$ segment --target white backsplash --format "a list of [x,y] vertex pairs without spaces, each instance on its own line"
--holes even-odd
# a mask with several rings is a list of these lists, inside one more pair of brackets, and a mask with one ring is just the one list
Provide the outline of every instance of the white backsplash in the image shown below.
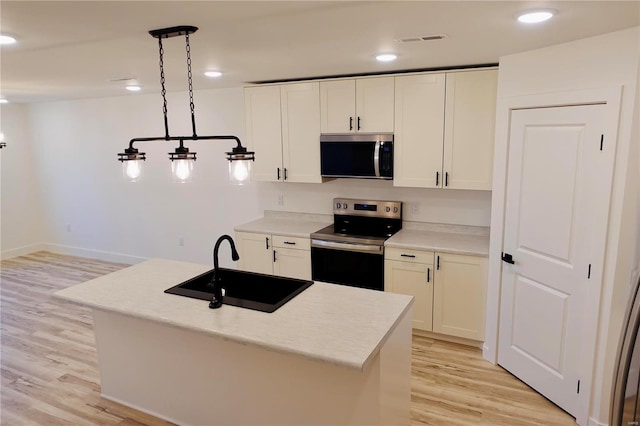
[[326,215],[332,215],[333,198],[340,197],[373,200],[403,201],[403,221],[424,222],[436,224],[462,225],[480,227],[488,227],[490,223],[491,207],[491,192],[487,191],[405,188],[394,187],[392,181],[384,181],[361,179],[338,179],[320,184],[272,183],[258,183],[261,202],[265,210]]

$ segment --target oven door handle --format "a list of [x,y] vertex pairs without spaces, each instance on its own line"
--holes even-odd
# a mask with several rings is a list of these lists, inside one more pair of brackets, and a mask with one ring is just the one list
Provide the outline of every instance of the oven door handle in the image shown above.
[[351,243],[343,243],[330,241],[311,239],[311,247],[320,248],[341,250],[382,255],[384,254],[384,247],[377,245],[371,245]]

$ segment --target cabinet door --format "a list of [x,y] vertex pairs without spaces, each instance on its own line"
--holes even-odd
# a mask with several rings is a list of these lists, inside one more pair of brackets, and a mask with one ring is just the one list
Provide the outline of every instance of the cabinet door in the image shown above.
[[441,333],[480,341],[484,340],[485,309],[486,301],[487,271],[487,259],[483,257],[436,253],[436,267],[434,285],[433,318],[433,331]]
[[245,112],[247,136],[247,145],[255,154],[256,159],[252,167],[253,179],[257,181],[278,181],[278,168],[282,168],[282,148],[281,125],[280,96],[280,86],[266,86],[245,88]]
[[237,249],[240,257],[237,267],[241,270],[266,274],[273,274],[272,259],[272,239],[270,235],[264,234],[237,232],[235,240]]
[[280,276],[309,280],[311,279],[311,263],[310,250],[303,250],[284,248],[275,248],[273,257],[274,261],[273,266],[274,274]]
[[445,187],[455,189],[491,190],[493,161],[495,117],[497,89],[497,70],[481,70],[446,74],[446,92],[444,162]]
[[356,80],[356,117],[354,127],[357,132],[394,132],[394,77],[383,77],[381,78],[365,78]]
[[433,74],[395,77],[395,119],[394,142],[394,186],[433,188],[442,187],[443,182],[442,167],[444,126],[445,86],[445,74]]
[[282,136],[283,150],[283,179],[288,182],[322,182],[320,171],[320,147],[319,143],[320,127],[320,115],[319,82],[307,83],[281,85]]
[[389,260],[385,260],[385,291],[409,295],[414,297],[414,304],[412,310],[412,327],[418,329],[432,331],[432,312],[433,290],[432,284],[434,279],[433,272],[433,266],[425,264]]
[[338,81],[330,81],[320,82],[321,127],[321,133],[351,133],[355,132],[355,84],[355,80],[340,80]]

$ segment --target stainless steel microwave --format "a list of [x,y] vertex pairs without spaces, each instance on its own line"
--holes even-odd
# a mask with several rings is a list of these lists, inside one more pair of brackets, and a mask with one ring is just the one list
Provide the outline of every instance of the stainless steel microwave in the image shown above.
[[393,179],[393,133],[359,133],[357,134],[321,134],[320,139],[321,163],[321,176],[328,178],[360,178],[383,179]]

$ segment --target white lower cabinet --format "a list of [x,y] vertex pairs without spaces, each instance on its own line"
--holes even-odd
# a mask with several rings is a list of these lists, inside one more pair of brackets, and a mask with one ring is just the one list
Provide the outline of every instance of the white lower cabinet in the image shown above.
[[236,246],[240,256],[237,267],[241,270],[287,277],[311,280],[310,238],[289,237],[278,235],[240,232],[236,232],[235,236]]
[[453,336],[480,341],[484,340],[484,333],[487,275],[487,257],[463,255],[408,249],[387,248],[385,252],[385,291],[399,293],[414,296],[413,315],[413,328]]
[[418,252],[411,250],[386,249],[385,260],[385,291],[409,295],[415,297],[412,313],[412,327],[421,330],[432,331],[433,280],[433,262],[434,256],[433,252]]
[[443,253],[435,253],[436,261],[434,288],[433,331],[439,333],[465,338],[482,341],[484,340],[487,275],[487,258],[478,256],[458,255]]

